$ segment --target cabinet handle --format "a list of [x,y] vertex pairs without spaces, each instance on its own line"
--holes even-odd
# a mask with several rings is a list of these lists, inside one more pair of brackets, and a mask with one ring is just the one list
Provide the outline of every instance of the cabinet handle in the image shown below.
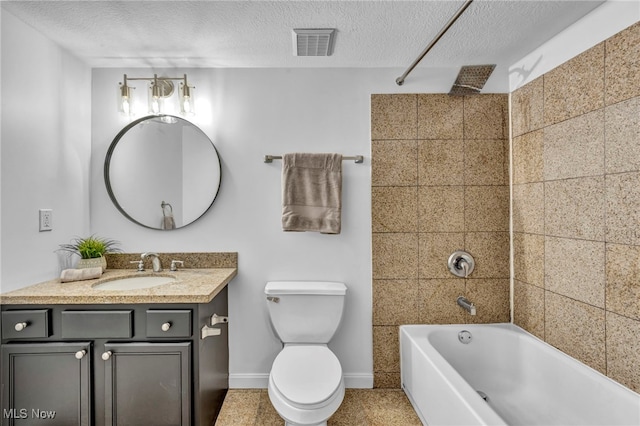
[[166,322],[161,325],[161,329],[163,332],[167,332],[171,328],[171,324],[170,322]]
[[112,354],[112,351],[105,351],[101,356],[101,358],[105,361],[109,360]]
[[213,327],[210,327],[205,324],[201,329],[201,339],[204,339],[208,337],[221,335],[221,329]]
[[80,350],[75,353],[75,358],[79,360],[81,360],[86,354],[86,350]]
[[[229,320],[227,316],[218,316],[215,312],[211,317],[211,324],[212,326],[218,324],[224,324],[229,322]],[[276,303],[278,302],[277,300]]]
[[19,332],[24,330],[28,325],[28,323],[26,322],[18,322],[20,323],[16,323],[14,327],[15,331]]

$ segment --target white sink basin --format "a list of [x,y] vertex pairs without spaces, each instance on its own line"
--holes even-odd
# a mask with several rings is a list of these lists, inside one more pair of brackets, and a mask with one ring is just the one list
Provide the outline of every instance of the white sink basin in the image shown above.
[[93,286],[94,289],[99,290],[129,290],[150,288],[171,283],[176,281],[175,277],[167,276],[154,276],[146,275],[144,276],[132,276],[120,278],[113,280],[100,283]]

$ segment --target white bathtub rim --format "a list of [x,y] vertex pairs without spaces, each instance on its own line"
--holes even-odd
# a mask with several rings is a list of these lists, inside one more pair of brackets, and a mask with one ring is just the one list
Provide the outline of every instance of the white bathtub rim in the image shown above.
[[[576,362],[582,365],[592,373],[611,382],[624,391],[635,395],[640,399],[640,394],[608,376],[550,344],[517,325],[512,323],[488,323],[484,324],[408,324],[400,326],[400,332],[404,328],[408,329],[417,328],[459,328],[461,331],[467,329],[472,332],[472,328],[479,328],[488,327],[514,331],[534,340],[542,345],[547,351],[551,351],[566,360]],[[455,370],[434,347],[435,352],[440,360],[444,360],[449,368]]]
[[[613,391],[620,391],[618,395],[626,400],[640,400],[640,395],[629,388],[542,340],[513,323],[493,323],[491,324],[431,324],[427,325],[413,324],[400,326],[400,341],[404,332],[409,338],[418,344],[413,345],[415,350],[427,359],[428,364],[433,367],[437,374],[446,384],[464,403],[471,413],[479,419],[479,424],[506,424],[502,418],[490,406],[486,405],[476,391],[434,346],[429,342],[423,345],[419,344],[421,339],[428,339],[431,330],[444,329],[468,330],[473,334],[475,329],[488,328],[501,329],[505,331],[514,331],[519,339],[529,339],[530,344],[539,345],[539,349],[559,358],[559,361],[572,368],[583,369],[596,380],[605,380]],[[419,406],[405,387],[405,375],[402,368],[403,358],[402,354],[403,348],[401,343],[400,348],[401,374],[402,386],[424,424],[429,424],[421,414]],[[489,414],[485,415],[483,408],[489,409],[499,420]],[[411,333],[410,331],[418,328],[424,330],[424,333]],[[472,405],[478,403],[478,399],[483,403],[478,405],[478,409]],[[493,421],[488,419],[493,417]]]
[[[505,425],[507,424],[483,399],[477,392],[449,363],[437,350],[437,349],[430,344],[426,346],[429,353],[425,352],[425,347],[421,345],[415,345],[416,349],[422,354],[438,375],[447,386],[459,399],[478,422],[478,424],[487,425]],[[401,373],[401,386],[409,398],[415,410],[424,424],[429,424],[413,398],[410,391],[405,387],[403,374]],[[447,327],[468,328],[468,324],[456,324],[452,325],[426,325],[435,328]],[[417,327],[425,327],[425,325],[404,325],[399,327],[402,334],[407,329]],[[400,358],[402,371],[402,352]],[[402,344],[399,349],[402,351]],[[505,324],[499,324],[500,327]],[[440,363],[437,366],[436,361]]]
[[[489,407],[477,392],[444,358],[434,347],[429,346],[430,354],[426,354],[422,347],[418,346],[418,350],[434,368],[439,377],[445,382],[450,390],[455,394],[468,410],[480,424],[490,424],[495,425],[506,424],[494,410]],[[444,361],[443,368],[436,366],[434,357],[439,357],[436,361]]]

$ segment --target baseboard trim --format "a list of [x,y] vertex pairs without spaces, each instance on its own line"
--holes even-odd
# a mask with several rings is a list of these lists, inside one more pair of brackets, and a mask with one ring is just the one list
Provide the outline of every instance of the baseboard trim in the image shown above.
[[[266,389],[268,385],[269,374],[229,374],[229,389]],[[344,374],[345,388],[357,388],[368,389],[373,387],[373,374],[359,374]]]
[[229,389],[266,389],[268,386],[268,382],[269,374],[229,374]]
[[373,388],[373,384],[374,380],[373,378],[373,374],[344,374],[345,386],[347,388],[352,388],[369,389]]

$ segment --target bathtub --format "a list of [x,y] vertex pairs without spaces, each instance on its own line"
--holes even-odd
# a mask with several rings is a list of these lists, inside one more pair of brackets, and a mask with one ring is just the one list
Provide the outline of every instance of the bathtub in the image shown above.
[[640,425],[640,395],[634,392],[547,344],[517,326],[510,324],[464,325],[406,325],[400,327],[401,385],[423,423],[427,425],[608,425]]

